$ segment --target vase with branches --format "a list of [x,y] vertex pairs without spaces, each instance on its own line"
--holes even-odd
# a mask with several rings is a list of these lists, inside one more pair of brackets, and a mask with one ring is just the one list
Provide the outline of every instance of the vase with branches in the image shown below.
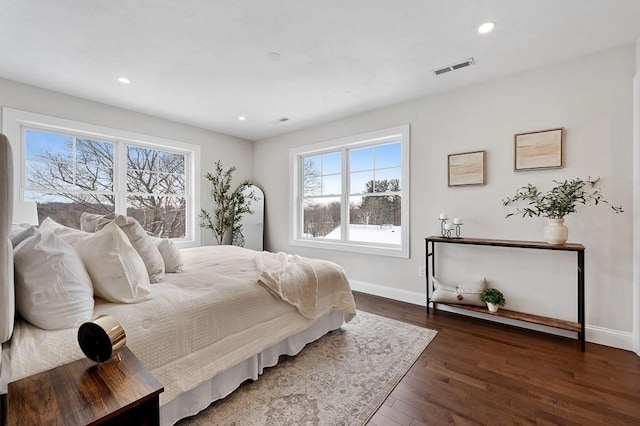
[[545,231],[545,239],[551,244],[563,244],[567,239],[568,231],[564,223],[565,216],[575,212],[578,205],[590,205],[607,204],[616,213],[624,212],[622,207],[613,205],[608,202],[597,187],[600,179],[586,179],[576,178],[570,180],[558,181],[554,180],[555,186],[546,192],[540,192],[536,186],[529,184],[518,189],[513,197],[502,200],[504,207],[523,202],[527,205],[517,208],[515,212],[509,213],[506,217],[517,215],[524,217],[546,217],[550,220]]
[[234,190],[230,189],[234,172],[238,169],[234,166],[225,171],[220,160],[215,163],[215,173],[208,172],[205,176],[212,186],[211,194],[215,207],[212,214],[202,208],[199,216],[201,220],[200,226],[211,231],[219,245],[226,244],[235,244],[242,245],[243,239],[241,216],[246,213],[250,214],[254,212],[250,209],[251,201],[258,201],[257,196],[252,192],[247,194],[243,190],[251,184],[246,180]]

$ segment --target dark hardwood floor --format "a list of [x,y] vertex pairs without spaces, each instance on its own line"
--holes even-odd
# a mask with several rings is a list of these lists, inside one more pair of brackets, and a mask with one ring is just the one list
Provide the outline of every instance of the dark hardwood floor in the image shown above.
[[580,352],[579,341],[434,310],[427,316],[424,307],[354,292],[358,309],[413,324],[437,330],[437,335],[369,422],[371,426],[404,425],[410,426],[447,424],[464,425],[474,424],[497,425],[555,425],[640,425],[640,358],[634,353],[587,342],[586,352]]

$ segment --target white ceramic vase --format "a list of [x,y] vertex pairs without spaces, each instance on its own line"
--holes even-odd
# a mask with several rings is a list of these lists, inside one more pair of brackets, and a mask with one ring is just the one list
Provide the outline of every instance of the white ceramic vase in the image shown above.
[[486,302],[488,309],[490,312],[494,313],[498,311],[499,307],[498,305],[487,302]]
[[231,245],[233,240],[233,233],[231,228],[225,230],[221,242],[222,245]]
[[566,225],[564,225],[564,219],[553,219],[549,218],[547,224],[544,229],[544,240],[548,243],[554,245],[562,245],[567,241],[568,237],[568,229]]

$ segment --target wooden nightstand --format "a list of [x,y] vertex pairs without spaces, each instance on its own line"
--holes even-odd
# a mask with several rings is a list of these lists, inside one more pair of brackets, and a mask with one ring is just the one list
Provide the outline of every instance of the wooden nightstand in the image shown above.
[[121,361],[114,360],[99,365],[86,358],[13,382],[8,384],[8,398],[7,405],[9,425],[83,425],[114,424],[159,425],[159,395],[164,389],[161,383],[146,369],[142,362],[126,347],[120,352]]

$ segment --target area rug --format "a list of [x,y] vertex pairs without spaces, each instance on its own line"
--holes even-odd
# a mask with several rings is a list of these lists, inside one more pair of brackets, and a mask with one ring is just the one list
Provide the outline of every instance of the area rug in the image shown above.
[[436,331],[415,326],[365,312],[359,311],[356,318],[339,329],[306,346],[297,356],[282,358],[279,364],[266,370],[257,381],[244,384],[223,400],[214,403],[198,415],[181,421],[180,425],[258,426],[307,425],[311,426],[362,425],[372,416],[430,342],[436,336]]

